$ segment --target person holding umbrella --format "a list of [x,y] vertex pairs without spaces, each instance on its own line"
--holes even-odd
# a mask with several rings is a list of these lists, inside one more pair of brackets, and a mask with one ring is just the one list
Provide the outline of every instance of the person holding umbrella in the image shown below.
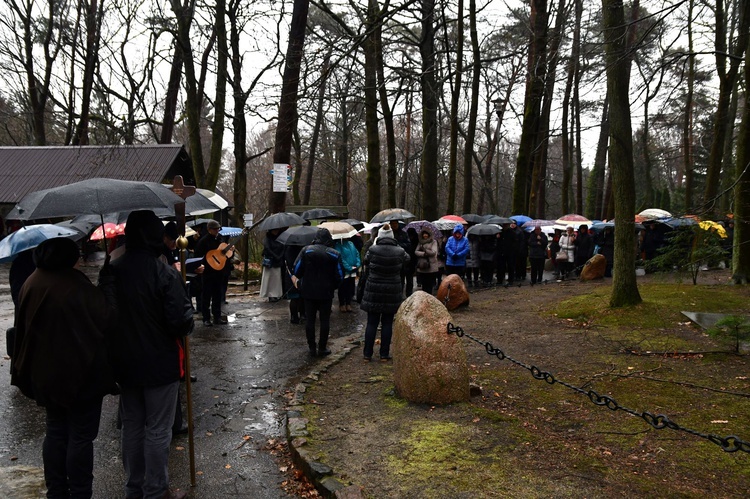
[[531,268],[531,286],[543,282],[544,263],[547,255],[547,247],[549,242],[547,237],[541,230],[541,226],[537,224],[528,239],[528,249]]
[[178,340],[192,332],[194,324],[192,304],[180,274],[159,259],[163,241],[164,226],[161,221],[151,210],[133,211],[128,217],[126,228],[126,252],[112,264],[117,291],[118,319],[115,330],[111,333],[110,352],[114,366],[116,379],[121,387],[120,412],[122,423],[121,442],[124,468],[126,473],[125,496],[150,498],[165,497],[185,497],[184,493],[174,493],[169,490],[168,459],[180,379],[182,375]]
[[36,268],[20,290],[18,312],[16,318],[16,338],[11,364],[11,384],[18,387],[23,394],[35,400],[46,412],[46,434],[42,450],[47,497],[70,497],[83,498],[92,496],[94,454],[93,441],[98,435],[103,397],[108,393],[115,393],[116,388],[106,354],[105,339],[116,312],[115,290],[109,264],[102,267],[99,289],[77,268],[80,253],[75,241],[63,238],[54,238],[43,242],[33,250]]

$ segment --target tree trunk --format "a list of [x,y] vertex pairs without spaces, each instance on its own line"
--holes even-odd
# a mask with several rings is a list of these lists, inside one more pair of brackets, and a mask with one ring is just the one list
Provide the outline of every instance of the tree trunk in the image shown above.
[[729,113],[731,98],[739,71],[740,63],[747,44],[750,16],[747,12],[750,8],[748,2],[737,2],[744,11],[738,12],[740,20],[737,32],[737,38],[735,43],[731,48],[729,72],[726,68],[727,52],[727,26],[723,0],[716,0],[715,54],[717,71],[720,82],[719,94],[714,122],[714,132],[708,162],[703,211],[709,219],[714,219],[716,214],[718,192],[724,155],[725,141],[727,132],[736,117]]
[[363,46],[365,65],[365,87],[364,92],[365,118],[367,142],[367,161],[366,165],[367,177],[367,195],[366,210],[367,218],[371,219],[381,208],[381,176],[380,143],[377,112],[377,49],[376,36],[374,27],[378,22],[378,9],[377,0],[368,0],[366,37]]
[[341,125],[341,137],[338,149],[338,167],[340,175],[340,204],[343,206],[348,206],[349,200],[349,171],[350,167],[349,154],[349,121],[347,103],[346,97],[340,99]]
[[570,132],[568,129],[571,106],[571,95],[575,76],[578,72],[580,53],[580,34],[582,14],[583,9],[582,0],[574,0],[575,16],[573,39],[571,47],[571,53],[568,62],[568,72],[562,106],[562,124],[561,137],[562,159],[561,207],[562,213],[570,213],[570,203],[569,199],[573,150],[572,135],[573,123],[570,119]]
[[383,56],[382,29],[383,22],[381,12],[377,5],[377,0],[372,0],[375,4],[378,18],[375,27],[375,37],[377,64],[378,86],[381,107],[386,134],[387,167],[386,171],[387,187],[387,202],[389,206],[396,206],[397,176],[397,159],[395,133],[393,119],[393,112],[390,106],[389,102],[384,69],[385,65]]
[[692,20],[694,1],[690,0],[688,10],[687,23],[688,45],[688,63],[687,90],[682,133],[683,165],[685,173],[685,211],[691,212],[694,204],[693,199],[693,185],[694,181],[693,164],[693,99],[695,75],[695,58],[693,46]]
[[[742,118],[737,143],[737,179],[734,190],[734,213],[735,227],[733,244],[732,281],[736,284],[750,284],[750,99],[745,98],[743,103]],[[745,89],[750,88],[750,63],[745,59]],[[747,42],[746,50],[750,54],[750,38]]]
[[317,149],[321,126],[324,119],[324,110],[326,87],[329,71],[331,53],[329,51],[325,56],[322,64],[316,114],[315,120],[310,141],[308,164],[302,201],[302,205],[309,205],[310,201],[312,182],[314,175],[315,163],[317,156]]
[[[462,84],[463,66],[464,24],[464,0],[458,0],[457,5],[457,40],[455,70],[455,81],[451,88],[450,135],[449,153],[448,174],[448,181],[447,214],[455,214],[457,183],[457,164],[459,121],[459,107]],[[444,21],[444,28],[447,34],[448,27],[448,23]],[[448,46],[448,40],[446,35],[446,46]],[[448,64],[450,68],[450,60]]]
[[216,75],[216,93],[214,103],[214,117],[212,125],[210,157],[204,187],[210,190],[215,190],[221,169],[226,104],[226,88],[228,77],[228,47],[226,27],[226,0],[216,0],[216,11],[215,28],[217,44],[216,62],[217,66]]
[[637,304],[642,301],[637,287],[633,249],[635,245],[635,191],[629,99],[629,81],[627,53],[626,30],[622,0],[602,0],[607,74],[607,90],[610,100],[610,167],[613,177],[615,213],[618,226],[615,232],[615,252],[612,291],[609,306],[618,307]]
[[462,213],[470,213],[472,210],[473,192],[473,177],[472,172],[474,143],[475,143],[477,117],[480,86],[481,56],[477,31],[476,6],[476,0],[469,0],[470,32],[470,36],[473,56],[472,71],[472,83],[469,120],[467,134],[465,138],[465,148],[463,161],[464,183]]
[[[240,4],[240,0],[235,0],[229,3],[228,17],[230,26],[231,65],[233,74],[232,83],[232,91],[234,103],[233,128],[233,152],[235,160],[234,189],[234,212],[235,222],[238,227],[244,224],[244,217],[247,207],[247,165],[248,161],[247,148],[247,125],[245,115],[245,107],[249,94],[242,89],[242,53],[240,47],[240,28],[238,24],[238,9]],[[174,109],[171,114],[173,127],[174,115]],[[177,58],[177,53],[175,53],[175,61]],[[173,61],[173,69],[176,62]],[[165,122],[167,113],[165,110]],[[170,75],[170,85],[172,80]]]
[[407,91],[405,102],[405,140],[403,160],[404,163],[403,172],[399,188],[400,194],[399,206],[404,207],[406,206],[407,189],[407,180],[410,174],[411,154],[412,120],[412,113],[413,99],[411,91]]
[[78,8],[85,9],[86,40],[81,97],[81,107],[79,120],[72,141],[72,145],[87,145],[89,141],[89,131],[91,96],[98,63],[101,20],[104,10],[98,0],[93,0],[87,5],[85,0],[81,0]]
[[419,44],[422,61],[422,71],[420,78],[422,89],[423,116],[422,120],[423,146],[420,175],[422,192],[422,218],[429,220],[434,220],[438,218],[438,202],[437,181],[439,156],[438,155],[438,123],[437,116],[439,101],[439,86],[437,82],[435,58],[435,35],[434,18],[435,0],[421,0],[422,30],[422,36]]
[[182,79],[183,54],[179,43],[175,41],[174,53],[170,73],[168,84],[166,89],[164,114],[159,142],[161,144],[169,144],[172,142],[176,117],[176,110],[179,96],[181,77]]
[[531,0],[531,13],[530,18],[531,32],[527,84],[524,105],[524,116],[513,189],[512,208],[513,213],[524,213],[529,205],[530,181],[533,163],[533,150],[538,137],[541,103],[544,92],[544,74],[546,67],[547,24],[547,0]]
[[[309,0],[294,0],[294,4],[283,77],[281,98],[279,106],[279,115],[275,138],[274,163],[289,164],[291,160],[291,150],[293,134],[297,117],[297,98],[299,82],[300,67],[304,50],[305,31],[309,8]],[[269,213],[275,213],[285,211],[286,205],[286,192],[272,192],[269,198]]]
[[600,124],[600,131],[593,168],[589,180],[589,185],[588,200],[586,210],[586,216],[590,219],[603,219],[603,211],[605,179],[609,132],[608,103],[609,99],[605,93],[605,98],[603,102],[602,113]]

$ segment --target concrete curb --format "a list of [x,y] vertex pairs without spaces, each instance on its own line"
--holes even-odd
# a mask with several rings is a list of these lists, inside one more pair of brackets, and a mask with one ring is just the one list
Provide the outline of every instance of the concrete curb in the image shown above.
[[337,479],[332,468],[324,463],[315,460],[306,446],[307,438],[310,434],[308,427],[309,420],[304,416],[306,404],[305,395],[307,388],[317,382],[321,376],[331,367],[345,359],[347,355],[361,344],[362,333],[357,333],[335,341],[342,345],[335,353],[321,360],[315,367],[295,388],[293,397],[287,406],[286,419],[286,429],[287,439],[293,462],[300,468],[322,496],[326,498],[349,499],[364,499],[365,495],[362,487],[355,485],[346,485]]

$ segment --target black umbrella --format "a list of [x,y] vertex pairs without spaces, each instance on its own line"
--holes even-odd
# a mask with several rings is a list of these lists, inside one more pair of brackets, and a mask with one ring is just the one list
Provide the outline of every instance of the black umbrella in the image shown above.
[[146,209],[151,210],[168,209],[174,215],[174,205],[184,201],[179,196],[161,184],[152,182],[136,182],[111,179],[95,178],[62,186],[29,193],[13,208],[6,218],[10,219],[25,220],[55,218],[88,214],[94,214],[102,216],[106,214]]
[[395,220],[402,221],[414,219],[417,217],[407,210],[400,208],[389,208],[383,210],[379,212],[371,219],[370,223],[378,223],[387,222]]
[[501,232],[502,228],[495,224],[485,223],[472,225],[467,231],[467,235],[486,236],[491,235],[495,235]]
[[312,226],[298,226],[287,229],[278,236],[277,241],[283,244],[291,246],[305,246],[312,243],[318,231],[318,227]]
[[486,217],[481,215],[475,214],[470,214],[472,213],[468,214],[465,214],[461,215],[461,219],[462,217],[466,222],[470,223],[477,224],[483,223]]
[[316,208],[305,211],[301,214],[302,218],[306,220],[326,219],[331,218],[338,218],[337,214],[328,209],[322,208]]
[[282,212],[278,213],[274,213],[263,220],[256,228],[260,231],[264,231],[304,224],[307,221],[298,214],[287,212]]
[[515,223],[512,219],[495,215],[486,218],[483,223],[488,224],[495,224],[499,225]]
[[344,219],[339,221],[347,223],[359,231],[360,231],[365,228],[364,227],[364,223],[362,221],[355,219],[350,218],[348,219]]

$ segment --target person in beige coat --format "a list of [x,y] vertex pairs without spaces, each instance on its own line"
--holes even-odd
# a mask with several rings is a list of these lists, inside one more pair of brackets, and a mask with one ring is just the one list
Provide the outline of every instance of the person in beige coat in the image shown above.
[[437,241],[435,241],[432,232],[427,228],[420,230],[419,241],[414,252],[416,257],[416,271],[419,275],[422,286],[422,290],[432,294],[438,277],[439,271],[438,253],[439,247]]

